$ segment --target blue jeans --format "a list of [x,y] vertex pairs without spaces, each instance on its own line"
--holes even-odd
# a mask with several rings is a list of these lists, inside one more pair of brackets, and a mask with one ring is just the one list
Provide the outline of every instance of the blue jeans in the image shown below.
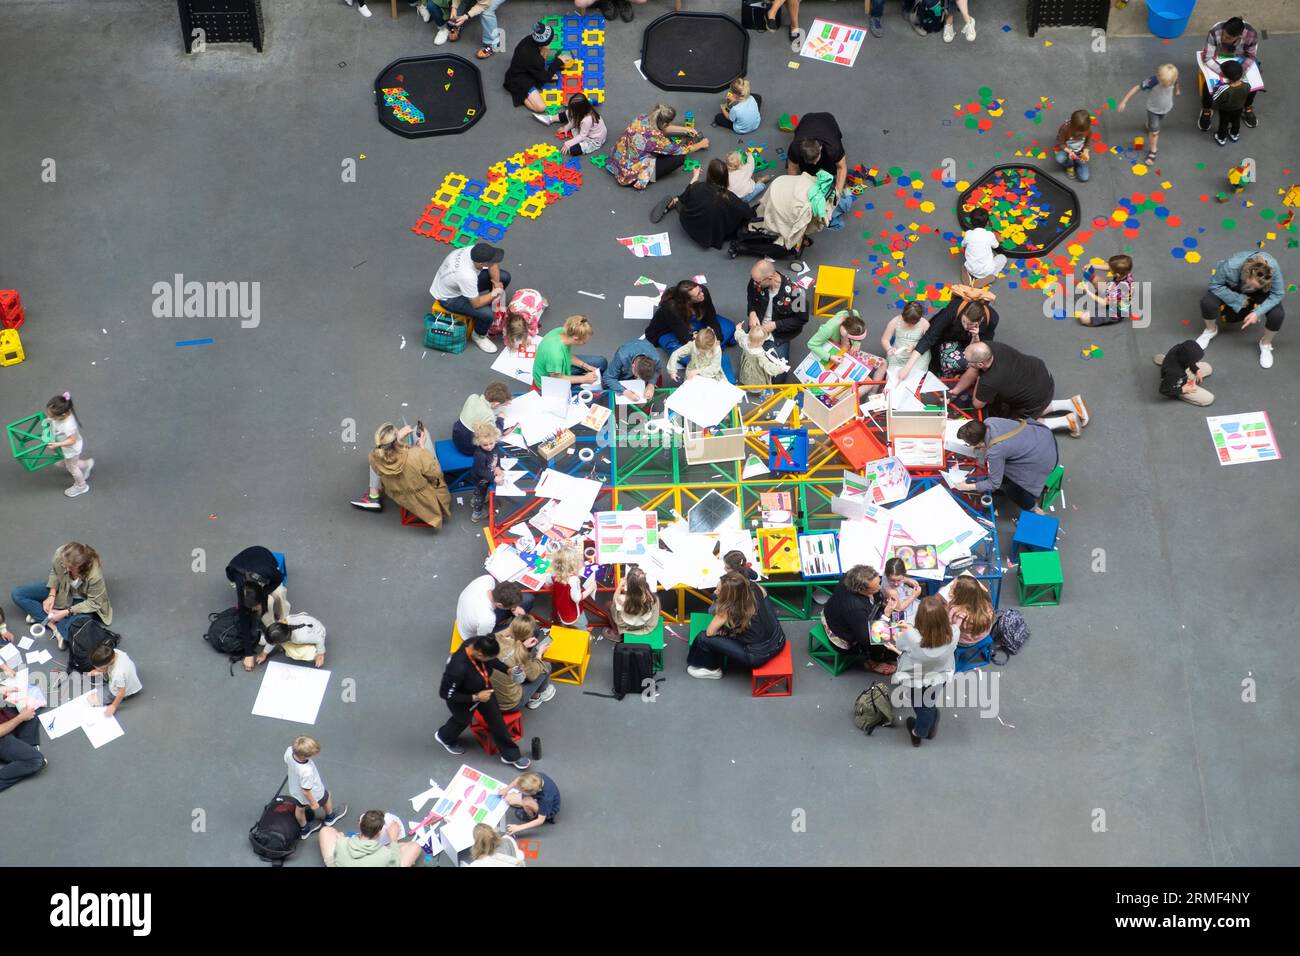
[[426,0],[424,5],[431,15],[431,21],[433,25],[440,28],[446,25],[447,21],[442,9],[432,0]]
[[492,46],[498,26],[496,11],[506,0],[492,0],[489,7],[480,15],[482,32],[482,46]]
[[742,201],[748,204],[751,204],[759,199],[765,191],[767,187],[767,183],[756,183],[754,189],[744,197],[742,197]]
[[[585,388],[595,390],[602,388],[604,375],[608,367],[608,360],[602,356],[586,355],[580,355],[576,357],[599,371],[598,381],[593,384],[583,385],[573,384],[573,391],[578,392]],[[585,368],[573,365],[570,370],[570,375],[578,376],[588,374]]]
[[856,197],[847,188],[838,201],[832,212],[831,218],[826,227],[828,230],[835,231],[841,230],[844,226],[844,217],[851,208]]
[[[47,616],[42,603],[49,593],[49,588],[45,583],[38,582],[20,586],[11,591],[11,599],[25,614],[29,615],[39,622],[44,622]],[[70,629],[77,621],[91,617],[91,615],[79,614],[70,616],[59,621],[54,625],[66,641]]]
[[1057,163],[1068,170],[1071,166],[1075,168],[1077,180],[1080,182],[1087,182],[1090,177],[1090,171],[1088,163],[1075,159],[1070,159],[1064,151],[1058,151],[1054,153]]
[[915,735],[922,738],[928,737],[938,718],[938,707],[934,705],[943,698],[943,685],[933,687],[921,688],[915,687],[911,688],[912,705],[916,716],[914,731]]
[[[473,306],[466,296],[456,296],[445,300],[438,300],[443,307],[454,313],[469,316],[473,319],[473,332],[481,337],[487,334],[495,315],[490,303],[483,306]],[[490,271],[484,268],[478,272],[478,289],[480,295],[492,289]],[[512,278],[507,270],[501,269],[499,273],[503,287],[508,288]]]
[[39,726],[36,719],[20,723],[10,734],[0,738],[0,792],[4,791],[22,779],[38,772],[45,767],[45,759],[36,747],[40,744]]

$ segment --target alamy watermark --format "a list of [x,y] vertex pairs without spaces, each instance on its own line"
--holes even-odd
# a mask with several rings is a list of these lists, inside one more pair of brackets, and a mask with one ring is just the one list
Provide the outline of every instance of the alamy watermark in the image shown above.
[[1112,301],[1108,293],[1113,283],[1099,279],[1092,283],[1075,283],[1073,276],[1066,276],[1064,282],[1058,282],[1050,296],[1045,299],[1042,312],[1047,318],[1068,317],[1083,313],[1096,325],[1096,320],[1103,317],[1111,321],[1123,320],[1138,328],[1145,328],[1151,326],[1153,315],[1152,282],[1144,281],[1131,283],[1128,296],[1128,316],[1124,316],[1119,310],[1117,301]]
[[183,274],[175,274],[171,282],[161,281],[154,283],[151,290],[154,297],[151,313],[157,318],[239,318],[242,328],[256,328],[260,323],[260,281],[201,282],[185,280]]
[[[920,702],[925,706],[950,708],[977,709],[981,718],[995,719],[999,717],[1000,707],[1000,672],[974,669],[957,673],[946,683],[919,689]],[[890,699],[892,707],[896,709],[911,707],[916,701],[913,687],[896,683],[891,690]],[[913,673],[912,679],[919,683],[921,676],[919,670]]]

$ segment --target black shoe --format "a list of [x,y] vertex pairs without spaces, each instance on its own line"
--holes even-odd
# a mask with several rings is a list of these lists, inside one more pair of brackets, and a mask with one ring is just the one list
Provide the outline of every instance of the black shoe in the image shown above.
[[1240,139],[1240,133],[1230,133],[1229,136],[1230,141],[1234,142],[1238,142]]
[[1209,131],[1213,114],[1212,110],[1202,110],[1197,122],[1197,127],[1202,131]]
[[934,738],[941,716],[941,712],[937,708],[936,710],[934,722],[930,731],[925,738],[930,741]]
[[676,207],[677,200],[677,196],[672,196],[661,199],[652,210],[650,217],[651,222],[656,224],[662,221],[670,210]]
[[923,739],[915,734],[914,730],[916,722],[915,718],[907,718],[905,723],[908,730],[913,747],[920,747]]
[[1254,108],[1247,108],[1243,113],[1242,120],[1246,126],[1253,129],[1257,127],[1258,123],[1258,118],[1253,109]]
[[634,11],[629,0],[616,0],[617,10],[619,17],[623,22],[628,23],[632,22],[634,18]]
[[1216,133],[1214,136],[1216,143],[1221,147],[1225,147],[1227,144],[1227,139],[1225,136]]
[[599,12],[607,21],[611,21],[617,17],[618,12],[616,3],[611,0],[602,0],[597,6]]

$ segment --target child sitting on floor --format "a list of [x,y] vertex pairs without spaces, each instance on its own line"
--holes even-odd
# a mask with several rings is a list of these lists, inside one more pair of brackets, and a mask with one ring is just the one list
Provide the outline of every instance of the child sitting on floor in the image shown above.
[[1007,264],[1007,256],[995,252],[999,247],[998,235],[988,229],[989,215],[986,209],[976,208],[969,213],[971,228],[964,232],[961,245],[965,251],[963,269],[963,282],[976,288],[983,288],[993,284]]
[[561,113],[562,124],[557,134],[567,134],[564,152],[571,157],[594,153],[605,145],[607,134],[607,128],[596,109],[583,93],[574,93],[569,100],[567,109]]
[[519,346],[528,344],[539,332],[540,320],[549,303],[538,290],[522,287],[511,294],[508,305],[500,298],[494,301],[494,319],[488,331],[489,337],[501,334],[506,348],[521,351]]
[[1087,278],[1080,286],[1099,308],[1094,315],[1085,314],[1075,316],[1081,325],[1098,326],[1112,324],[1136,317],[1131,314],[1134,280],[1132,275],[1133,263],[1131,257],[1125,254],[1117,254],[1108,260],[1108,280],[1104,284],[1104,297],[1100,295],[1091,281],[1091,266],[1085,274]]
[[610,614],[616,635],[645,635],[655,631],[659,621],[661,608],[658,597],[650,587],[644,571],[639,566],[630,566],[623,575],[618,588],[611,599]]
[[752,155],[748,150],[737,149],[727,155],[726,160],[728,171],[728,190],[747,203],[756,202],[766,189],[766,183],[754,181],[754,171],[755,163]]
[[1087,182],[1090,176],[1089,164],[1091,156],[1088,146],[1092,135],[1092,118],[1088,110],[1082,109],[1072,113],[1068,121],[1059,127],[1053,149],[1054,157],[1059,165],[1063,167],[1070,178],[1081,182]]
[[720,111],[713,120],[714,126],[730,129],[739,134],[746,134],[757,130],[761,123],[761,97],[751,92],[749,81],[745,78],[739,76],[730,83],[724,102],[720,106]]
[[550,823],[555,823],[560,809],[560,793],[556,784],[548,775],[540,772],[529,772],[518,776],[510,784],[502,786],[498,791],[508,804],[516,808],[514,814],[519,823],[506,825],[507,833],[512,835]]
[[714,330],[706,326],[695,332],[692,340],[671,353],[668,365],[668,376],[676,383],[681,377],[680,365],[684,363],[686,367],[685,378],[689,380],[697,375],[717,381],[725,381],[726,377],[722,364],[723,356],[722,349]]
[[[111,697],[105,709],[105,716],[113,717],[125,697],[133,695],[143,689],[134,663],[126,653],[105,643],[98,646],[92,651],[90,659],[93,674],[107,674],[107,692]],[[98,703],[106,703],[102,699]]]

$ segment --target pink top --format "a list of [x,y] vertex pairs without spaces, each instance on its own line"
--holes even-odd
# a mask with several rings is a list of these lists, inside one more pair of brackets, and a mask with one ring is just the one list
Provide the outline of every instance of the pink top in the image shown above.
[[489,329],[488,335],[497,335],[503,333],[507,316],[507,308],[525,316],[530,336],[537,336],[541,316],[549,304],[539,291],[529,288],[517,289],[511,296],[508,304],[504,309],[498,304],[493,322]]

